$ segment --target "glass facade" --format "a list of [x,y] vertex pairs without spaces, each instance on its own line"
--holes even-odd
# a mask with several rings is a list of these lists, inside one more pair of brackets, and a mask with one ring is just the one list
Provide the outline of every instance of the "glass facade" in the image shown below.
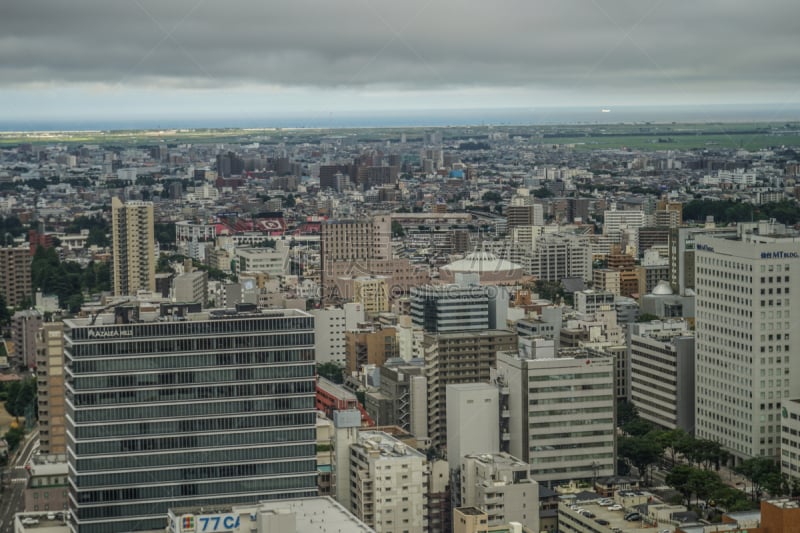
[[317,496],[314,399],[315,385],[313,317],[298,310],[239,313],[231,312],[190,315],[188,320],[163,320],[118,324],[95,323],[89,319],[65,320],[66,401],[71,528],[81,533],[100,533],[164,528],[169,507],[256,502],[260,500]]

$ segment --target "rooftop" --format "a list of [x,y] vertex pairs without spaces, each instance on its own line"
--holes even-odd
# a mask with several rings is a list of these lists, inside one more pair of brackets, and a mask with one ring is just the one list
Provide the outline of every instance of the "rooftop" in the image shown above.
[[477,515],[475,516],[487,514],[485,512],[480,509],[476,507],[458,507],[457,510],[461,513],[465,515]]
[[254,505],[238,505],[196,506],[171,509],[169,514],[174,517],[190,514],[198,515],[227,514],[236,514],[242,517],[241,531],[253,530],[255,523],[249,528],[244,525],[245,519],[255,521],[255,516],[259,513],[284,513],[288,511],[295,514],[296,526],[294,531],[286,531],[281,533],[300,533],[359,532],[374,533],[374,530],[366,525],[349,512],[341,505],[330,497],[312,497],[273,501],[264,501]]
[[384,432],[378,431],[361,431],[358,436],[358,444],[372,451],[379,451],[382,457],[390,459],[406,457],[415,456],[425,459],[424,455],[415,449],[410,447],[399,440]]

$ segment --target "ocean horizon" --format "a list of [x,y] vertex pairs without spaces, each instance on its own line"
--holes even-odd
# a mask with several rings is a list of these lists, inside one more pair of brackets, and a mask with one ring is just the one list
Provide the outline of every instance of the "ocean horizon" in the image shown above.
[[373,111],[301,112],[286,112],[244,117],[197,116],[185,117],[104,118],[0,121],[0,132],[92,131],[183,129],[267,129],[274,128],[297,129],[398,128],[462,127],[473,126],[524,126],[593,125],[635,123],[682,123],[791,122],[800,121],[800,103],[780,105],[758,104],[727,104],[680,106],[530,107],[523,108],[387,110]]

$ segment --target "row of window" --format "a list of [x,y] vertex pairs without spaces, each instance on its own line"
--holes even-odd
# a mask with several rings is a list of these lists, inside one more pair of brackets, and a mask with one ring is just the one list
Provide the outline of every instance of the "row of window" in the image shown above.
[[231,446],[249,446],[267,444],[313,441],[315,437],[314,428],[303,428],[301,429],[284,429],[265,431],[255,431],[185,435],[170,437],[162,437],[147,439],[119,439],[90,442],[77,442],[75,446],[76,452],[79,456],[85,457],[102,454],[116,454],[124,452],[158,451],[182,449],[189,451],[194,448],[213,448]]
[[313,378],[301,381],[271,382],[265,383],[211,386],[204,385],[192,387],[181,387],[116,391],[112,392],[68,394],[68,398],[72,400],[74,406],[90,406],[130,404],[150,404],[160,402],[167,402],[229,398],[258,397],[280,395],[312,393],[316,390]]
[[157,405],[130,407],[100,408],[90,408],[86,407],[75,409],[73,415],[76,423],[110,421],[128,421],[138,419],[142,420],[164,418],[173,419],[183,417],[196,417],[212,415],[240,413],[259,413],[295,410],[305,410],[314,408],[314,395],[310,394],[301,397],[260,399],[252,399],[229,401],[218,401],[198,403],[186,403],[167,405]]
[[133,341],[126,338],[113,342],[83,343],[73,343],[67,351],[73,359],[85,357],[129,355],[173,354],[177,352],[216,352],[222,350],[236,350],[260,348],[314,346],[314,332],[296,333],[282,334],[255,334],[249,335],[197,338],[175,338],[159,340],[139,340]]
[[613,424],[613,418],[593,418],[591,419],[568,420],[562,421],[529,423],[529,428],[534,429],[559,428],[592,425],[609,425]]
[[255,365],[280,364],[299,362],[314,362],[314,350],[309,348],[295,348],[293,349],[220,353],[209,353],[177,354],[167,353],[152,357],[133,357],[107,358],[91,360],[71,360],[68,365],[68,370],[74,374],[105,373],[132,371],[142,371],[191,368],[211,368],[216,369],[222,366],[244,366],[249,368]]
[[[529,400],[529,405],[547,405],[571,403],[585,403],[599,401],[611,401],[614,397],[611,395],[598,395],[594,396],[583,396],[561,397],[556,398],[534,399]],[[603,388],[611,388],[610,386]]]
[[560,373],[544,375],[533,375],[529,376],[529,381],[554,381],[583,379],[606,378],[609,376],[609,372],[588,372],[586,373]]
[[123,326],[91,326],[74,328],[70,330],[69,335],[73,340],[88,340],[97,339],[99,335],[117,335],[123,331],[132,333],[128,338],[177,337],[195,337],[205,335],[217,336],[250,333],[264,333],[280,331],[314,330],[314,317],[284,317],[285,312],[276,312],[275,316],[235,317],[219,320],[167,322],[156,322],[140,324],[131,324]]
[[229,369],[209,368],[204,370],[194,369],[190,371],[157,373],[143,373],[103,376],[77,376],[71,382],[72,389],[76,391],[95,389],[108,389],[128,387],[149,387],[180,384],[237,382],[273,379],[306,378],[313,377],[315,372],[312,362],[300,365],[282,365]]
[[120,471],[129,469],[140,470],[155,467],[166,467],[186,465],[195,466],[199,464],[236,463],[274,459],[303,458],[316,457],[316,447],[314,443],[299,443],[290,445],[266,446],[233,449],[229,448],[192,453],[181,452],[167,453],[140,453],[128,452],[124,455],[108,457],[77,459],[76,464],[76,469],[79,474],[101,471]]
[[238,477],[246,477],[314,472],[316,465],[316,461],[312,459],[301,459],[299,460],[273,461],[262,463],[235,464],[208,466],[197,466],[181,468],[163,469],[117,473],[104,473],[76,476],[76,483],[78,487],[111,487],[119,485],[129,485],[187,481],[198,480],[211,480]]
[[274,428],[313,425],[316,418],[314,411],[268,414],[251,414],[213,418],[197,418],[178,420],[122,423],[114,424],[81,425],[73,430],[78,440],[98,438],[133,436],[156,435],[213,431],[227,431],[252,428]]

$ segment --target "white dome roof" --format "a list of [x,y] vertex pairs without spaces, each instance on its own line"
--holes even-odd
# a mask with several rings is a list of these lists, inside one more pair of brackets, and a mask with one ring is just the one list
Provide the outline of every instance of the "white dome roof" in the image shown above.
[[673,295],[673,291],[669,282],[664,280],[660,280],[652,292],[653,295]]
[[467,254],[463,259],[457,260],[441,268],[452,271],[463,272],[478,272],[476,273],[489,272],[508,271],[522,269],[522,266],[507,260],[501,259],[489,252],[483,251]]

